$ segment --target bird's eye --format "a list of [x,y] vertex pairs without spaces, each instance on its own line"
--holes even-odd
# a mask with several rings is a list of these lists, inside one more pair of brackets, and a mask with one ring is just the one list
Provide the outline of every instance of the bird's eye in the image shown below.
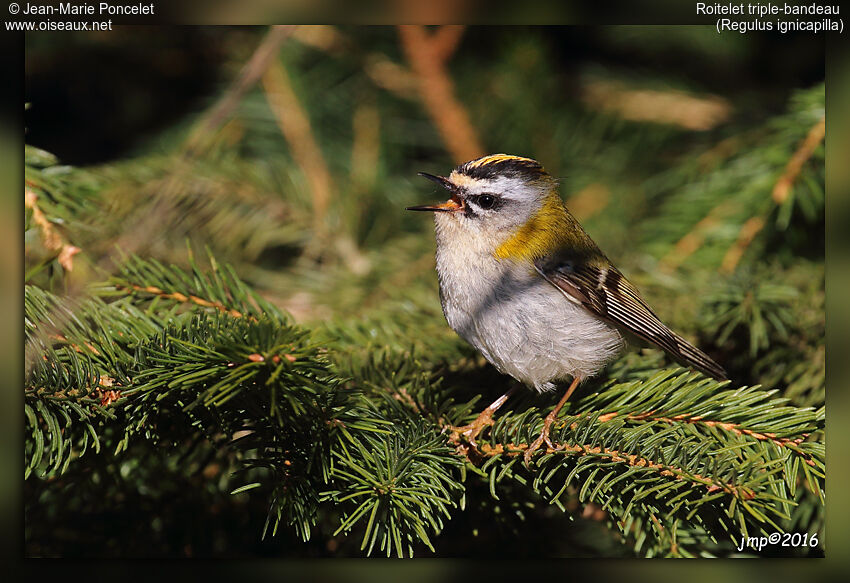
[[496,197],[490,194],[483,194],[476,197],[476,202],[479,207],[485,210],[491,209],[495,206],[496,202]]

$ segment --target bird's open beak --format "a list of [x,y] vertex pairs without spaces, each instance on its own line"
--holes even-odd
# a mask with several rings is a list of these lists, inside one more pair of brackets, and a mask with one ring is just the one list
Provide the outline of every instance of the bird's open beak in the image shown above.
[[446,212],[455,212],[464,210],[464,204],[462,199],[457,195],[455,186],[448,178],[437,176],[422,172],[418,174],[442,186],[453,193],[451,198],[444,203],[433,205],[427,205],[407,207],[406,210],[419,211]]

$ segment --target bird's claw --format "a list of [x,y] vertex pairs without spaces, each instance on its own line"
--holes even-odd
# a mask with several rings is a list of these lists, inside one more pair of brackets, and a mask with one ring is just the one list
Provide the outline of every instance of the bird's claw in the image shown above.
[[459,443],[462,435],[465,441],[474,446],[477,445],[475,440],[484,428],[494,424],[491,411],[485,410],[470,424],[462,426],[450,426],[450,440],[455,443]]
[[540,448],[543,443],[547,445],[549,449],[557,449],[549,437],[549,432],[552,424],[554,421],[554,417],[550,415],[544,421],[543,429],[538,437],[526,450],[523,455],[524,464],[528,467],[535,452]]

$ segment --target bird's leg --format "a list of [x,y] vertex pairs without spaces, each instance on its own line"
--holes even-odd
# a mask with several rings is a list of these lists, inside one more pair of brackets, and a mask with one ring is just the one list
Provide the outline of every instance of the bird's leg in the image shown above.
[[581,381],[580,377],[575,377],[570,385],[553,410],[548,414],[544,420],[544,426],[539,436],[528,448],[524,454],[524,460],[527,467],[534,452],[545,442],[550,448],[555,449],[549,437],[549,433],[552,425],[556,419],[558,414]]
[[494,424],[492,419],[493,415],[510,397],[517,389],[515,385],[483,410],[473,422],[467,425],[458,427],[451,427],[451,441],[458,442],[462,434],[470,444],[475,445],[475,439],[485,427]]

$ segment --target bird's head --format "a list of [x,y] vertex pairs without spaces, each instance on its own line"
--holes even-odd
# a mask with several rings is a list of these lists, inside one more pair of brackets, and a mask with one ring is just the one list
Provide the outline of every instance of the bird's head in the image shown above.
[[438,204],[410,207],[406,210],[435,212],[438,229],[442,227],[458,236],[468,236],[487,240],[493,249],[491,253],[500,258],[535,258],[560,243],[564,230],[567,214],[557,192],[557,182],[546,172],[541,164],[533,159],[503,154],[495,154],[469,161],[455,168],[447,178],[424,173],[419,174],[445,188],[452,194],[448,201]]

